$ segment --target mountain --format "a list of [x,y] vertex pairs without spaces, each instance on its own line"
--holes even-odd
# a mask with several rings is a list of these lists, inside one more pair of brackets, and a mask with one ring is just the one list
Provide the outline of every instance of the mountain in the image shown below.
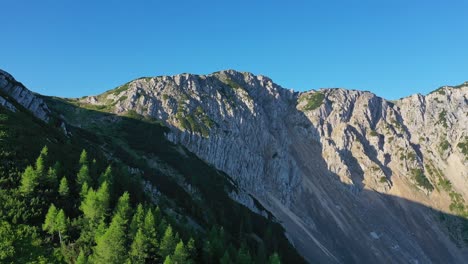
[[[463,263],[468,257],[468,151],[468,84],[441,87],[427,96],[415,95],[395,101],[388,101],[369,92],[340,89],[321,89],[317,91],[299,92],[282,88],[267,77],[229,70],[206,75],[185,74],[137,79],[100,95],[73,99],[66,99],[36,96],[44,103],[21,103],[20,97],[11,96],[41,119],[47,112],[48,120],[68,134],[87,133],[104,138],[104,142],[91,142],[108,152],[109,146],[122,145],[127,155],[136,158],[143,157],[143,161],[131,166],[138,168],[142,164],[150,170],[164,171],[162,164],[168,164],[165,150],[169,145],[154,142],[170,140],[183,156],[195,154],[197,159],[225,173],[226,179],[236,186],[235,191],[226,189],[224,193],[259,216],[281,224],[291,244],[309,263]],[[146,127],[137,127],[133,122],[149,119],[167,129],[158,138]],[[119,129],[112,128],[120,117],[131,123],[120,124]],[[171,159],[170,167],[179,167],[183,160]],[[188,193],[193,196],[188,183],[177,182]],[[298,263],[291,259],[282,257],[285,263]],[[112,159],[116,155],[107,153],[107,157]],[[11,88],[3,90],[12,94]]]
[[270,214],[265,217],[253,212],[229,196],[240,192],[239,187],[225,174],[197,157],[182,146],[171,143],[164,136],[170,131],[158,120],[133,113],[118,115],[77,106],[75,101],[41,96],[31,92],[7,73],[0,71],[0,263],[146,263],[214,263],[223,262],[256,263],[305,262],[288,241],[282,228]]

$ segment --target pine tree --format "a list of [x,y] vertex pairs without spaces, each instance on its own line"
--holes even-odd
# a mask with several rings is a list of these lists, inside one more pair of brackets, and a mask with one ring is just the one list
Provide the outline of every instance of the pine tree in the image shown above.
[[94,249],[93,259],[93,263],[98,264],[114,264],[124,263],[127,258],[126,241],[126,233],[124,221],[121,216],[117,214],[113,218],[109,227],[106,231],[103,236],[99,237],[96,242],[96,245]]
[[231,259],[228,251],[225,251],[224,255],[223,256],[220,260],[220,264],[231,264],[232,262],[232,260]]
[[177,244],[173,254],[172,259],[173,263],[178,264],[184,264],[186,263],[189,256],[186,248],[182,240],[180,240]]
[[164,263],[162,264],[174,264],[174,263],[171,258],[171,256],[167,256],[165,259]]
[[78,186],[82,186],[85,183],[87,183],[89,187],[91,184],[91,178],[89,173],[89,169],[88,165],[85,164],[81,166],[76,178]]
[[44,225],[43,223],[42,229],[48,233],[53,236],[54,232],[55,234],[56,226],[56,221],[57,213],[58,215],[57,209],[54,204],[51,204],[46,215]]
[[187,244],[187,250],[191,259],[196,259],[197,255],[197,251],[195,243],[195,240],[192,238],[190,238],[188,243]]
[[99,184],[101,184],[106,181],[111,185],[112,185],[113,181],[113,176],[111,166],[108,166],[103,174],[100,175],[98,180]]
[[35,170],[38,176],[38,178],[45,179],[46,167],[45,163],[48,155],[48,150],[47,146],[44,146],[40,153],[40,154],[36,161]]
[[278,254],[276,252],[272,254],[269,259],[268,263],[271,264],[281,264],[280,258]]
[[58,232],[60,240],[61,245],[66,234],[67,226],[67,219],[63,210],[64,209],[60,209],[56,216],[55,221],[55,231]]
[[133,216],[131,221],[129,233],[132,238],[136,235],[137,231],[139,228],[143,228],[144,218],[145,220],[145,214],[144,209],[142,204],[138,204],[136,211]]
[[42,227],[44,231],[48,233],[53,236],[53,235],[56,231],[59,235],[60,241],[61,244],[63,241],[63,239],[67,229],[67,220],[64,212],[61,208],[58,212],[54,204],[51,204],[46,215],[45,221]]
[[75,264],[87,264],[88,262],[86,256],[82,250],[80,250],[80,252],[76,260]]
[[145,263],[145,260],[148,256],[148,246],[147,239],[144,233],[143,232],[142,228],[139,228],[133,240],[129,254],[130,256],[130,262],[135,264],[140,263]]
[[62,177],[62,179],[60,181],[58,192],[60,196],[65,197],[67,197],[69,194],[69,190],[68,181],[66,177]]
[[35,170],[30,166],[28,166],[23,173],[21,177],[21,181],[20,188],[19,187],[20,192],[26,195],[32,194],[38,185],[39,184],[38,177],[38,176]]
[[127,222],[131,215],[130,197],[128,192],[125,192],[119,199],[116,206],[115,210],[115,214],[119,214],[123,220],[124,219]]
[[157,260],[156,256],[158,252],[159,246],[158,239],[157,235],[158,235],[156,227],[155,219],[152,211],[151,208],[149,208],[144,218],[143,225],[142,229],[147,239],[148,247],[148,253],[154,262],[155,261]]
[[80,197],[82,201],[85,199],[89,191],[93,189],[89,188],[88,184],[85,182],[81,187],[80,193]]
[[86,165],[88,165],[88,158],[86,150],[83,149],[80,155],[79,161],[79,165],[81,166]]
[[101,186],[97,192],[90,188],[80,206],[80,210],[84,213],[85,218],[89,220],[92,226],[94,226],[98,223],[100,219],[104,218],[108,210],[109,206],[109,195],[106,181]]
[[101,184],[101,185],[97,192],[97,197],[100,202],[100,209],[103,215],[105,215],[108,213],[110,205],[110,195],[107,181]]
[[163,258],[170,255],[174,250],[177,242],[176,241],[173,232],[172,227],[169,225],[166,230],[160,244],[160,254]]
[[47,187],[55,189],[57,185],[58,179],[57,170],[58,164],[57,164],[54,166],[49,168],[47,173],[47,177],[46,177],[44,182]]

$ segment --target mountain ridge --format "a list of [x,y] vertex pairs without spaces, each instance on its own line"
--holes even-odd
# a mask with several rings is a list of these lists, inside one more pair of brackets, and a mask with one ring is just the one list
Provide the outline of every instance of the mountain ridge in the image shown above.
[[[421,216],[398,206],[397,198],[413,201],[438,209],[462,216],[466,214],[467,186],[466,158],[461,145],[467,136],[467,87],[437,89],[427,96],[413,95],[391,102],[366,91],[335,89],[325,89],[301,92],[284,89],[267,77],[227,70],[203,76],[186,74],[137,79],[100,95],[69,100],[73,104],[119,115],[134,114],[153,117],[161,121],[170,128],[167,138],[186,147],[217,168],[227,173],[245,190],[244,194],[232,197],[254,210],[258,210],[249,195],[257,199],[283,223],[291,241],[309,261],[343,262],[375,261],[385,259],[403,263],[411,259],[429,263],[450,259],[456,264],[466,255],[465,245],[458,250],[454,243],[463,244],[464,237],[453,238],[443,222],[432,220],[430,212],[423,210]],[[427,235],[415,224],[405,226],[402,221],[404,217],[435,226]],[[378,216],[383,212],[398,216],[393,222]],[[376,237],[390,236],[375,247]],[[379,198],[379,192],[396,198]],[[320,249],[310,254],[311,244]],[[353,245],[354,240],[362,241],[362,245]],[[432,241],[431,237],[439,237],[441,241]],[[396,246],[400,249],[395,252],[390,249]],[[319,230],[326,229],[330,235]]]

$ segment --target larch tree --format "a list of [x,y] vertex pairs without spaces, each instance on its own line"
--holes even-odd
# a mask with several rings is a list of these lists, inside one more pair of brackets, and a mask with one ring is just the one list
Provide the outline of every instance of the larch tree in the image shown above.
[[111,223],[109,227],[104,234],[97,239],[95,248],[94,249],[93,259],[93,263],[98,264],[116,264],[123,263],[127,260],[126,237],[125,222],[120,215],[116,214],[112,219]]
[[39,183],[38,175],[32,166],[28,166],[25,170],[21,176],[21,180],[19,189],[22,194],[27,195],[32,194],[38,185]]
[[131,263],[138,264],[142,263],[141,264],[145,263],[146,259],[148,256],[148,243],[146,235],[143,232],[142,228],[139,228],[132,242],[129,254],[129,259]]
[[179,264],[183,264],[187,263],[187,262],[189,255],[185,246],[182,240],[180,240],[177,244],[174,251],[172,258],[173,263]]
[[159,246],[157,234],[156,225],[155,219],[152,211],[150,207],[146,213],[143,224],[143,232],[145,235],[147,239],[148,247],[148,251],[149,255],[153,257],[152,261],[156,261],[156,256],[158,252]]
[[174,252],[176,245],[177,241],[173,233],[172,227],[169,225],[167,228],[161,241],[159,251],[160,249],[160,254],[164,259],[167,255],[168,256]]
[[130,237],[134,237],[136,234],[138,230],[138,229],[143,228],[144,218],[145,220],[145,214],[144,209],[142,204],[138,204],[137,208],[133,216],[130,224],[130,228],[129,233],[130,233]]
[[62,178],[59,185],[58,192],[61,197],[67,197],[69,194],[69,188],[68,181],[66,177],[62,177]]

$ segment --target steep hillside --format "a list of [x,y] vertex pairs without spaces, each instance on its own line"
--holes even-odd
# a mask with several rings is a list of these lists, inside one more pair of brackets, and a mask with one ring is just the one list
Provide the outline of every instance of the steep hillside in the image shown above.
[[[118,263],[127,259],[135,263],[153,262],[161,263],[168,257],[176,258],[181,256],[197,263],[240,262],[257,263],[274,262],[280,259],[285,263],[300,263],[304,262],[285,237],[283,229],[267,211],[256,201],[258,215],[229,197],[245,195],[227,175],[204,162],[182,146],[170,142],[164,137],[170,130],[156,119],[129,111],[120,116],[104,112],[102,108],[85,105],[81,107],[77,100],[43,97],[32,93],[10,75],[0,71],[0,263],[73,263],[87,259],[96,263]],[[153,221],[157,230],[153,238],[144,238],[145,244],[138,244],[137,233],[130,230],[139,211],[137,204],[142,204],[146,215],[152,210],[155,214]],[[109,187],[109,203],[106,210],[96,212],[103,216],[98,225],[94,222],[95,211],[88,209],[94,196],[104,192],[104,181]],[[58,220],[49,221],[53,204],[65,212],[64,229],[55,226]],[[115,244],[116,230],[126,232],[120,246]],[[120,213],[125,206],[125,192],[130,195],[129,209],[125,209],[125,214]],[[189,252],[185,255],[180,253],[184,244]],[[182,242],[182,247],[176,246],[178,239]],[[139,251],[133,247],[147,248]],[[116,253],[112,247],[119,249]]]
[[467,205],[468,175],[467,162],[468,86],[444,87],[427,96],[417,95],[391,102],[367,92],[338,89],[324,89],[302,93],[284,89],[266,77],[232,71],[223,71],[204,76],[187,74],[138,79],[98,96],[85,97],[72,103],[119,115],[134,114],[151,117],[161,121],[171,130],[166,136],[172,142],[186,146],[192,152],[232,177],[242,191],[231,196],[255,211],[259,211],[255,198],[281,222],[293,244],[307,260],[328,263],[372,263],[381,262],[404,263],[461,263],[468,258],[466,247],[468,242]]

